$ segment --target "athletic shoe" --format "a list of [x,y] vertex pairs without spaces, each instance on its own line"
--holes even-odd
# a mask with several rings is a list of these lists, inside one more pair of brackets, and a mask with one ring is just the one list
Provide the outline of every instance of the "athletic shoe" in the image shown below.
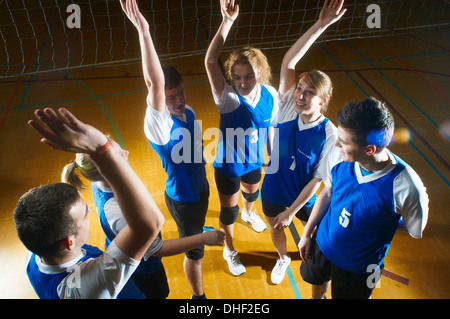
[[286,270],[290,263],[291,259],[289,256],[287,259],[284,259],[278,258],[276,264],[273,269],[271,275],[271,280],[273,284],[280,284],[284,278]]
[[241,216],[242,220],[248,223],[252,223],[251,224],[253,228],[256,232],[261,232],[265,230],[267,228],[264,222],[255,212],[255,210],[248,214],[241,212]]
[[229,253],[228,255],[224,249],[223,254],[223,258],[227,261],[230,272],[234,275],[237,276],[244,274],[246,270],[244,266],[241,262],[238,253],[235,251]]

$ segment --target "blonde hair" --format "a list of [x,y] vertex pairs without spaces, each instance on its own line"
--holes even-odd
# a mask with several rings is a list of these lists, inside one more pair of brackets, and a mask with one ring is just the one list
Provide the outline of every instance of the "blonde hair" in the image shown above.
[[321,71],[317,70],[310,70],[312,71],[307,71],[300,74],[298,81],[302,80],[304,81],[315,90],[317,96],[327,102],[321,107],[321,113],[325,113],[327,110],[328,104],[333,92],[333,87],[332,82],[328,75]]
[[104,181],[102,176],[88,154],[82,153],[77,153],[76,156],[75,161],[68,164],[64,167],[61,178],[63,182],[71,185],[75,187],[79,191],[84,190],[86,187],[78,175],[75,171],[76,168],[78,168],[82,176],[83,176],[90,181]]
[[258,69],[260,68],[262,72],[258,79],[258,83],[269,85],[272,78],[271,68],[266,57],[259,49],[247,46],[236,50],[232,52],[227,60],[224,65],[227,77],[231,82],[231,71],[232,67],[236,64],[247,64],[252,66],[253,68]]

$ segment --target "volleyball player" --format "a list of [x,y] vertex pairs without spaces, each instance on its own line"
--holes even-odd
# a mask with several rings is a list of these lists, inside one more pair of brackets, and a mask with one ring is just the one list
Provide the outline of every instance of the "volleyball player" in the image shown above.
[[[313,210],[302,235],[299,248],[302,259],[301,274],[304,280],[312,285],[312,298],[323,298],[332,281],[331,293],[333,298],[369,298],[383,270],[385,257],[397,228],[406,230],[413,238],[421,238],[428,219],[428,198],[425,187],[416,172],[401,159],[386,148],[391,141],[394,129],[393,117],[383,103],[373,98],[367,98],[361,101],[351,102],[345,105],[337,114],[337,132],[338,138],[333,149],[328,153],[326,164],[318,167],[325,185],[318,197]],[[314,237],[310,238],[315,228]],[[401,218],[404,223],[398,223]]]
[[207,51],[205,58],[205,66],[215,102],[220,113],[220,127],[221,137],[218,143],[214,164],[216,181],[221,205],[220,216],[220,229],[225,232],[225,244],[223,255],[228,264],[230,271],[233,275],[241,275],[246,271],[233,244],[234,224],[239,214],[238,197],[241,188],[243,208],[241,215],[242,220],[250,223],[255,231],[260,232],[266,230],[266,225],[253,209],[254,202],[259,198],[259,184],[261,177],[261,169],[263,162],[263,150],[266,143],[270,125],[275,117],[278,109],[277,91],[269,85],[271,72],[267,59],[259,49],[247,47],[233,51],[225,64],[226,75],[231,81],[232,85],[228,84],[221,70],[218,60],[225,41],[232,26],[239,13],[239,6],[235,1],[221,0],[220,3],[223,20]]
[[[165,200],[169,211],[177,225],[180,237],[188,236],[202,233],[208,207],[209,193],[209,186],[206,178],[205,163],[203,156],[203,144],[201,130],[196,120],[194,110],[185,103],[186,98],[182,79],[178,71],[174,67],[168,66],[162,68],[151,37],[148,23],[139,10],[135,0],[121,0],[122,9],[138,31],[141,50],[144,79],[148,89],[147,106],[144,128],[144,132],[152,147],[160,157],[164,169],[167,174],[165,193]],[[183,264],[186,277],[192,291],[192,298],[206,298],[203,289],[202,260],[205,248],[201,246],[187,252]],[[182,140],[182,146],[186,145],[186,139],[190,148],[182,154],[177,150]],[[184,157],[190,152],[189,159]]]
[[[153,299],[163,299],[167,297],[169,293],[169,288],[165,271],[161,259],[163,257],[179,254],[196,248],[203,245],[218,245],[223,242],[224,234],[219,231],[214,230],[186,237],[163,241],[159,234],[149,248],[137,269],[132,276],[133,280],[130,280],[118,296],[118,299],[140,299],[144,298]],[[75,187],[80,191],[84,188],[83,183],[77,174],[76,169],[87,179],[92,182],[92,192],[94,201],[101,226],[106,235],[105,244],[106,249],[126,224],[126,221],[111,188],[101,175],[97,168],[88,155],[81,153],[76,155],[75,161],[68,164],[63,168],[62,181],[70,184]],[[110,141],[125,160],[128,160],[128,151],[121,149],[120,145],[114,141]]]
[[296,81],[295,66],[319,36],[332,24],[340,19],[346,10],[342,8],[344,0],[326,2],[320,13],[318,21],[288,50],[283,59],[280,72],[280,85],[279,89],[280,107],[273,150],[269,159],[278,163],[278,169],[274,172],[267,171],[261,188],[261,197],[264,213],[271,227],[271,237],[279,256],[271,274],[271,282],[278,285],[283,279],[291,259],[287,252],[285,229],[296,215],[303,223],[307,221],[315,200],[315,194],[322,180],[316,176],[316,168],[333,145],[336,138],[336,127],[323,114],[326,110],[332,94],[332,83],[330,78],[323,72],[316,70],[303,72]]
[[27,259],[27,272],[29,279],[39,298],[52,299],[115,298],[133,273],[150,245],[156,238],[164,222],[164,218],[145,186],[116,149],[112,147],[107,137],[93,127],[83,123],[65,109],[60,109],[58,114],[51,109],[36,110],[35,114],[43,123],[33,120],[29,121],[30,125],[44,137],[41,141],[56,149],[71,152],[88,154],[116,195],[127,224],[115,238],[104,253],[98,249],[85,244],[90,237],[89,216],[91,210],[82,199],[74,187],[64,183],[57,183],[33,188],[21,197],[14,212],[15,226],[20,239],[30,252]]

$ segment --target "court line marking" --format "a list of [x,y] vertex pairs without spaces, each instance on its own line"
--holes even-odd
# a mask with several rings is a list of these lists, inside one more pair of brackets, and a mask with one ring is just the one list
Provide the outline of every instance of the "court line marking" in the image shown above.
[[[33,82],[57,82],[72,81],[76,79],[85,81],[92,80],[102,80],[121,79],[125,79],[142,78],[142,75],[129,75],[127,72],[125,75],[115,76],[95,76],[75,78],[67,78],[67,76],[63,77],[65,78],[41,79],[33,80]],[[323,69],[323,71],[328,73],[335,72],[346,72],[369,71],[406,71],[410,72],[411,70],[404,68],[385,67],[383,68],[377,68],[376,70],[372,68],[365,68],[343,69]],[[450,77],[450,74],[439,72],[426,70],[416,69],[417,72],[421,73],[434,75],[446,77]],[[206,72],[201,72],[199,73],[185,73],[181,74],[183,78],[190,76],[206,76]],[[14,80],[0,80],[0,84],[13,83],[17,82]],[[200,83],[205,83],[209,82],[208,80],[198,81],[199,82],[183,83],[186,85]],[[272,73],[276,74],[281,72],[278,70],[272,70]],[[300,69],[295,72],[300,73],[308,70],[302,70]],[[340,64],[345,65],[353,64],[353,62]],[[32,80],[24,80],[21,82],[28,82]],[[57,73],[61,73],[64,71],[58,70]],[[363,61],[358,61],[357,63],[363,63]],[[377,60],[369,60],[371,61],[375,61]],[[381,59],[377,61],[383,60]]]
[[[416,75],[423,81],[427,84],[435,91],[445,99],[450,102],[450,97],[448,96],[428,80],[419,73],[409,64],[401,58],[392,50],[380,41],[378,39],[374,39],[374,41],[378,44],[390,54],[394,57],[394,59],[398,61],[405,66],[412,72]],[[449,137],[445,131],[441,130],[448,139]]]
[[[411,34],[407,37],[413,38],[417,40],[422,41],[422,42],[427,43],[437,48],[442,49],[448,52],[450,52],[450,49],[443,46],[439,44],[437,44],[431,41],[423,39],[422,38],[412,34]],[[449,33],[447,32],[446,32],[444,33]]]
[[[432,55],[445,54],[449,53],[449,51],[447,49],[446,51],[442,51],[430,52],[413,54],[400,56],[400,58],[405,58],[416,57]],[[385,58],[371,59],[368,61],[375,62],[382,61],[386,61],[396,59],[393,57],[389,57]],[[345,65],[361,63],[365,63],[367,61],[363,60],[361,60],[359,61],[346,62],[340,64],[342,65]]]
[[[83,82],[79,80],[74,77],[75,80],[77,84],[89,94],[99,107],[103,113],[110,125],[114,133],[116,142],[124,149],[125,149],[125,145],[122,136],[118,127],[113,117],[106,106],[104,104],[100,98]],[[73,77],[70,73],[62,72],[65,74],[69,77]]]
[[[67,75],[63,78],[59,78],[40,80],[33,80],[33,82],[48,82],[71,81],[105,80],[110,79],[142,78],[142,75],[133,75],[135,76],[123,75],[125,76],[86,77],[78,78],[71,76],[69,79]],[[15,110],[23,108],[39,107],[47,105],[70,102],[92,99],[94,97],[91,96],[87,97],[83,97],[65,100],[61,100],[37,104],[23,105],[22,106],[10,107],[10,110]],[[364,71],[376,71],[372,68],[359,68],[355,69],[334,69],[322,70],[327,73],[340,72],[349,73],[354,73]],[[148,89],[138,89],[140,90],[125,91],[96,95],[98,98],[111,96],[124,94],[137,93],[146,91]],[[436,72],[424,70],[415,70],[419,72],[447,77],[450,77],[450,74]],[[403,68],[378,68],[378,70],[405,71],[411,71]],[[208,80],[184,83],[184,86],[204,83],[208,83]],[[205,75],[205,73],[187,73],[181,76],[186,77],[192,75]],[[0,81],[0,83],[15,83],[16,81]],[[21,80],[22,84],[31,80]],[[6,110],[6,108],[0,110],[1,113]],[[63,71],[57,71],[61,73]]]
[[[390,79],[382,72],[369,60],[347,40],[344,41],[348,45],[357,53],[376,71],[390,84],[402,95],[427,119],[445,135],[448,139],[450,137],[431,117],[421,108],[405,93]],[[425,79],[413,69],[404,63],[403,64],[410,69],[409,70],[417,75],[423,80],[425,81]],[[383,45],[379,41],[375,40],[374,41],[381,46]],[[427,82],[429,85],[433,85],[431,83]],[[388,47],[384,47],[385,51]],[[392,52],[391,55],[395,56]],[[400,58],[397,60],[402,61]],[[447,99],[449,98],[445,96]]]
[[397,282],[401,283],[407,286],[408,286],[410,281],[409,279],[391,272],[385,269],[384,269],[382,273],[382,275]]

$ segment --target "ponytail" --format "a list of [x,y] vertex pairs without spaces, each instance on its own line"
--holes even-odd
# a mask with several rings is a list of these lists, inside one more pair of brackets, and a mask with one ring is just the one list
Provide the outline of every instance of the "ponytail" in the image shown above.
[[81,180],[79,176],[75,173],[75,168],[76,170],[77,166],[76,162],[74,162],[67,164],[63,169],[63,170],[61,178],[63,183],[65,183],[69,184],[73,186],[79,191],[81,191],[85,189],[85,185],[84,184]]
[[76,156],[75,161],[65,165],[61,176],[62,182],[69,184],[75,187],[79,191],[86,189],[86,187],[80,177],[76,172],[75,169],[78,168],[82,176],[91,181],[102,181],[104,180],[94,163],[90,158],[88,154],[81,153],[77,153]]

